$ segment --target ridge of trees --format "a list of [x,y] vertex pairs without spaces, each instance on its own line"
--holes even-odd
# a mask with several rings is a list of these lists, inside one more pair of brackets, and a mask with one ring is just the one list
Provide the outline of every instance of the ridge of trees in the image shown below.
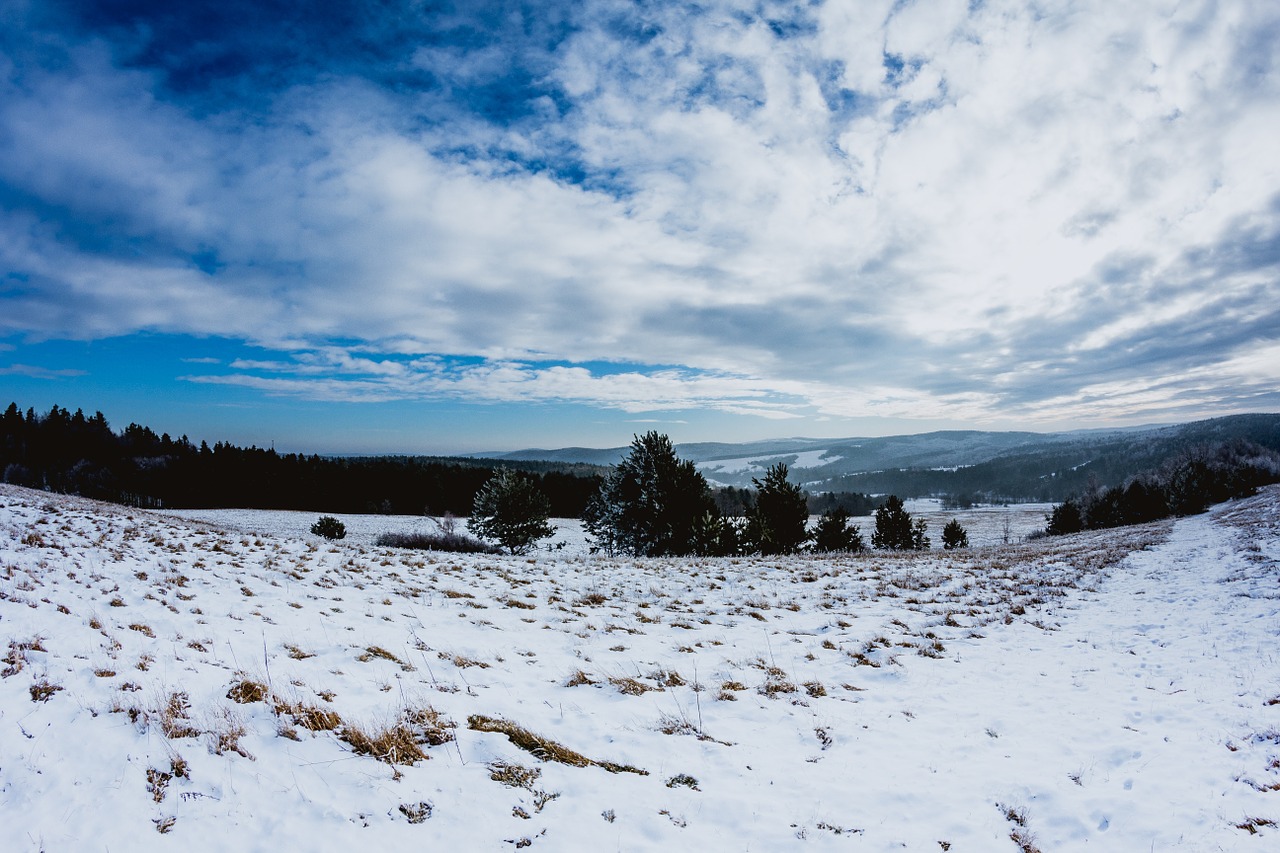
[[1057,535],[1143,523],[1168,517],[1198,514],[1213,504],[1255,493],[1261,486],[1280,481],[1280,453],[1244,439],[1189,447],[1157,468],[1131,477],[1119,485],[1107,488],[1093,479],[1085,489],[1056,506],[1047,519],[1046,534]]
[[313,510],[333,513],[440,514],[469,515],[477,492],[498,468],[506,467],[526,474],[548,499],[553,516],[578,518],[601,482],[603,469],[581,463],[549,463],[415,456],[336,457],[290,453],[223,443],[195,445],[185,436],[175,439],[135,423],[116,433],[100,411],[91,416],[54,405],[44,416],[29,408],[24,414],[13,402],[0,417],[0,479],[8,483],[149,508],[236,508]]

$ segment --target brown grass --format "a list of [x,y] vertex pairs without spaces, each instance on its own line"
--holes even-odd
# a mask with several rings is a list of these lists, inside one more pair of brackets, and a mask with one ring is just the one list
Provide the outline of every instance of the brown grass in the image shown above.
[[479,715],[473,715],[468,718],[468,727],[475,731],[499,733],[504,735],[516,746],[530,753],[541,760],[552,761],[577,767],[597,766],[612,773],[627,772],[648,776],[648,772],[631,766],[593,760],[554,741],[541,737],[511,721]]
[[655,689],[634,678],[623,676],[617,676],[608,678],[609,683],[616,687],[620,692],[626,695],[639,696],[651,690]]
[[248,679],[243,679],[233,684],[226,694],[227,698],[241,704],[245,704],[266,701],[269,695],[269,690],[265,684]]
[[413,765],[418,761],[429,758],[419,744],[415,730],[405,720],[399,720],[380,729],[366,729],[348,723],[342,726],[337,736],[350,745],[356,754],[367,755],[391,765]]

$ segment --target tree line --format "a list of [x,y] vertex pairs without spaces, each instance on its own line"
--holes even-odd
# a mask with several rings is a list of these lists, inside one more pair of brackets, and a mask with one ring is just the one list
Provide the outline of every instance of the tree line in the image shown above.
[[[642,557],[717,556],[794,554],[804,548],[820,552],[859,552],[867,547],[859,530],[850,524],[851,512],[837,503],[824,512],[812,532],[808,529],[810,497],[788,478],[788,466],[780,462],[769,467],[762,478],[753,478],[753,492],[735,490],[728,505],[742,508],[740,514],[728,516],[703,475],[691,461],[679,459],[668,436],[651,432],[635,438],[628,454],[608,473],[586,508],[583,521],[596,551]],[[475,535],[496,540],[514,553],[521,553],[551,534],[544,499],[522,476],[501,470],[477,495],[469,525]],[[890,550],[920,550],[930,547],[924,520],[912,520],[899,498],[890,495],[876,511],[873,547]],[[942,532],[946,548],[968,546],[967,534],[955,519]]]
[[1131,477],[1120,485],[1106,487],[1094,480],[1084,489],[1055,507],[1047,520],[1046,534],[1056,535],[1142,523],[1172,516],[1185,516],[1204,512],[1210,505],[1255,493],[1261,486],[1280,481],[1280,453],[1244,439],[1188,448],[1156,469]]
[[512,467],[532,478],[549,502],[554,516],[579,517],[598,489],[603,469],[578,463],[500,463],[488,460],[409,456],[343,457],[277,453],[274,449],[239,447],[226,442],[194,444],[185,436],[175,439],[134,423],[116,433],[100,411],[91,416],[55,405],[43,416],[30,408],[24,413],[13,402],[0,417],[0,479],[8,483],[149,508],[236,508],[313,510],[344,513],[467,515],[477,493],[498,467]]

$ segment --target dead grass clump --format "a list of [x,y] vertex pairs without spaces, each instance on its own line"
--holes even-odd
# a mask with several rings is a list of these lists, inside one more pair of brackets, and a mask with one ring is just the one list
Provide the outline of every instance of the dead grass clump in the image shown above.
[[676,687],[683,686],[687,684],[686,680],[677,672],[673,670],[665,670],[659,669],[650,676],[658,683],[665,687]]
[[45,679],[41,679],[30,686],[29,691],[32,702],[46,702],[57,692],[62,691],[64,688]]
[[434,747],[454,740],[454,734],[452,730],[456,728],[456,723],[445,717],[432,707],[407,709],[404,713],[404,719],[418,734],[420,741]]
[[189,714],[191,709],[188,694],[179,691],[169,694],[164,703],[158,710],[156,715],[162,731],[167,738],[174,739],[200,736],[201,732],[190,723]]
[[575,606],[599,606],[609,600],[607,595],[597,589],[586,593],[579,597],[575,602]]
[[215,718],[209,727],[210,746],[215,754],[222,755],[228,752],[233,752],[250,760],[254,760],[254,756],[247,751],[240,743],[240,739],[247,734],[247,729],[239,715],[229,707],[220,707]]
[[565,686],[571,687],[587,685],[596,685],[598,682],[590,678],[590,676],[580,669],[574,672],[568,679]]
[[415,804],[400,804],[398,808],[410,824],[420,824],[426,821],[432,815],[433,807],[431,803],[426,801],[421,801]]
[[820,681],[809,681],[804,683],[804,687],[806,692],[810,697],[815,698],[826,696],[827,692],[825,687]]
[[266,701],[269,695],[269,690],[265,684],[248,679],[243,679],[233,684],[226,694],[227,698],[241,704],[245,704]]
[[380,729],[365,729],[349,723],[342,726],[337,736],[350,745],[356,754],[371,756],[390,765],[412,765],[428,757],[419,744],[416,731],[403,719]]
[[509,787],[531,789],[533,785],[541,776],[541,770],[537,768],[529,768],[516,763],[501,761],[496,761],[488,765],[491,779]]
[[1013,827],[1010,833],[1010,837],[1022,853],[1043,853],[1035,844],[1034,835],[1029,831],[1027,814],[1024,809],[1018,809],[1001,804],[997,804],[1004,817]]
[[168,784],[173,778],[172,774],[153,768],[148,768],[146,772],[147,786],[148,793],[151,794],[153,801],[158,804],[162,802],[165,796]]
[[291,644],[285,644],[284,647],[287,651],[290,658],[296,660],[304,660],[315,656],[314,653],[310,653],[303,650],[298,646]]
[[1248,832],[1252,835],[1258,834],[1260,829],[1264,827],[1273,827],[1277,826],[1276,821],[1268,818],[1252,817],[1247,817],[1242,823],[1236,824],[1236,828],[1244,830]]
[[363,654],[359,655],[357,659],[363,662],[367,662],[376,657],[393,662],[399,665],[403,666],[403,662],[394,654],[386,649],[376,645],[366,647]]
[[320,731],[333,731],[343,724],[341,718],[336,712],[300,703],[285,703],[277,700],[276,705],[277,713],[286,714],[292,719],[295,724],[313,733]]
[[771,679],[766,680],[757,691],[761,694],[771,698],[779,694],[792,694],[799,691],[795,684],[784,679]]
[[438,652],[438,658],[451,662],[458,668],[463,669],[471,667],[477,667],[483,669],[489,668],[489,664],[481,661],[458,654],[451,654],[444,652]]
[[622,693],[626,695],[637,696],[642,695],[650,690],[654,689],[634,678],[623,676],[617,676],[608,678],[609,683],[616,687]]
[[686,787],[696,791],[701,791],[697,779],[688,774],[680,773],[665,781],[666,788]]
[[479,715],[471,715],[468,719],[469,728],[476,731],[499,733],[505,735],[516,746],[532,754],[541,760],[552,761],[577,767],[597,766],[612,773],[629,772],[641,775],[649,775],[647,771],[627,765],[592,760],[558,743],[541,737],[511,721]]

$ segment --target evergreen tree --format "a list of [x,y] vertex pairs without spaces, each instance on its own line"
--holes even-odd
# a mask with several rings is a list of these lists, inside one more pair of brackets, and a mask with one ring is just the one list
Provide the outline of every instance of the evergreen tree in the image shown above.
[[555,528],[549,525],[550,503],[544,494],[527,477],[502,467],[479,490],[475,496],[472,515],[468,522],[468,529],[477,536],[495,541],[513,554],[527,553],[538,541],[555,534]]
[[858,528],[850,524],[851,515],[845,508],[838,506],[823,512],[813,530],[814,550],[821,553],[842,552],[858,553],[866,549],[865,543]]
[[942,533],[943,548],[949,550],[969,547],[969,540],[965,528],[954,518],[944,526]]
[[755,504],[748,513],[750,537],[757,549],[765,555],[794,553],[808,537],[807,528],[808,510],[807,497],[800,487],[787,481],[788,469],[784,463],[778,463],[767,470],[764,480],[753,478],[757,493]]
[[875,512],[875,529],[872,539],[873,548],[887,550],[926,550],[931,542],[925,534],[927,524],[922,520],[913,521],[911,515],[905,510],[902,500],[895,495],[890,495],[882,506]]
[[585,527],[598,547],[609,553],[623,553],[639,556],[687,555],[698,552],[707,542],[705,517],[718,514],[706,480],[692,463],[678,458],[668,437],[653,431],[634,438],[629,454],[607,476],[584,514]]
[[337,518],[330,516],[322,516],[314,523],[310,529],[311,533],[325,538],[331,540],[339,540],[345,538],[346,534],[346,529],[344,524]]

